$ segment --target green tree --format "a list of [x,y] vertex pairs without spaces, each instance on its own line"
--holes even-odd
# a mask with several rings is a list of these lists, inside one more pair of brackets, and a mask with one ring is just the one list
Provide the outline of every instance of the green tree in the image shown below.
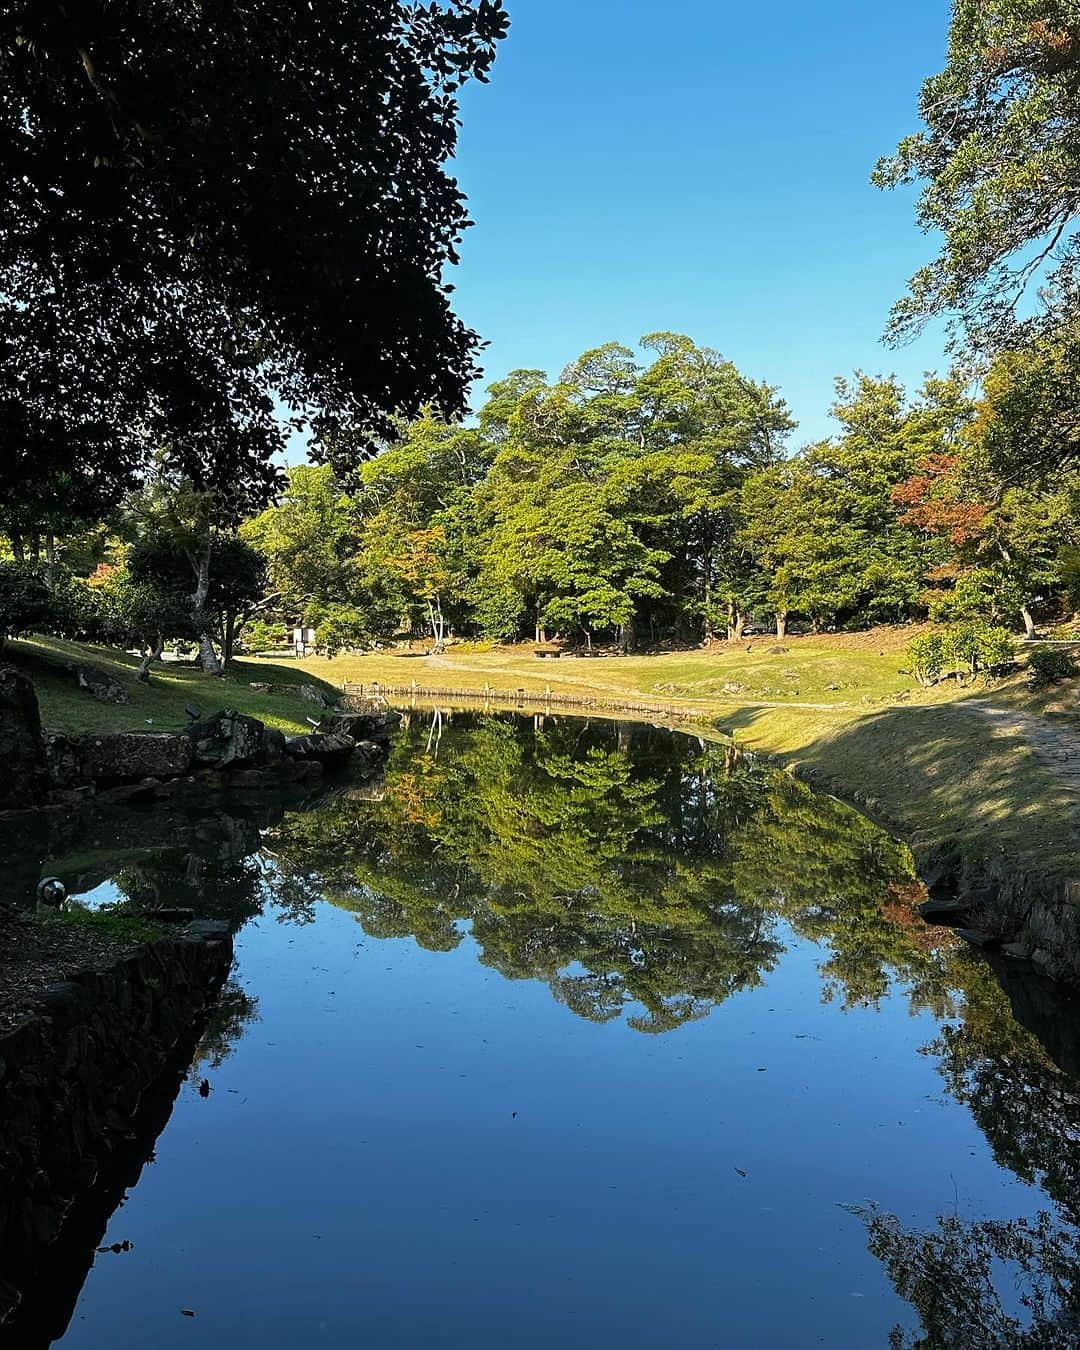
[[392,414],[415,415],[427,401],[456,411],[473,376],[477,339],[452,313],[443,277],[468,221],[463,195],[445,168],[457,142],[459,89],[468,79],[485,79],[509,22],[499,0],[421,5],[330,0],[313,7],[269,2],[206,7],[135,0],[122,6],[18,0],[0,13],[0,183],[6,207],[0,227],[0,417],[5,429],[0,506],[17,505],[34,484],[65,473],[90,478],[115,502],[139,478],[153,449],[171,444],[182,473],[200,489],[264,499],[277,487],[274,454],[284,442],[274,398],[311,414],[320,452],[355,461],[355,443],[334,438],[335,427],[384,432]]
[[892,332],[900,337],[934,314],[952,312],[995,342],[1008,341],[1014,330],[1014,309],[1019,293],[1050,264],[1057,283],[1069,289],[1080,255],[1075,223],[1080,205],[1080,30],[1071,0],[954,0],[946,66],[923,84],[919,105],[925,128],[902,141],[895,155],[880,162],[873,178],[883,188],[920,182],[919,225],[944,237],[939,257],[912,278],[909,296],[894,309]]

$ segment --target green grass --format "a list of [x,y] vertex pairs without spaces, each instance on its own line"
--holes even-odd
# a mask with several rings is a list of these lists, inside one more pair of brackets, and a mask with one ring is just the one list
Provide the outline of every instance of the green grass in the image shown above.
[[511,695],[521,688],[532,694],[555,693],[595,699],[629,699],[667,704],[676,709],[717,714],[728,708],[754,703],[809,704],[861,711],[871,706],[911,701],[938,703],[958,696],[955,685],[928,691],[918,690],[902,669],[909,630],[883,629],[867,634],[785,639],[781,644],[769,638],[696,650],[627,657],[582,657],[565,655],[557,660],[538,660],[531,647],[453,648],[439,658],[402,650],[332,658],[313,657],[299,663],[303,669],[338,686],[345,681],[409,689],[414,680],[419,687],[481,692],[486,688]]
[[[50,639],[35,639],[4,644],[0,662],[24,670],[34,681],[45,729],[72,734],[129,730],[158,731],[179,729],[187,725],[186,704],[199,710],[204,717],[227,707],[256,718],[289,734],[311,730],[305,718],[314,712],[311,704],[294,696],[262,693],[249,688],[252,681],[285,685],[322,684],[320,679],[294,663],[275,665],[264,662],[235,661],[224,679],[213,678],[188,665],[159,664],[154,667],[149,686],[135,681],[139,659],[113,649]],[[63,662],[89,662],[116,677],[126,688],[131,702],[124,704],[99,703],[86,691],[79,689],[72,675],[63,669]]]
[[124,945],[133,947],[153,942],[169,935],[169,928],[143,916],[110,909],[88,910],[72,905],[56,912],[44,911],[36,915],[36,922],[41,925],[80,929],[109,938]]

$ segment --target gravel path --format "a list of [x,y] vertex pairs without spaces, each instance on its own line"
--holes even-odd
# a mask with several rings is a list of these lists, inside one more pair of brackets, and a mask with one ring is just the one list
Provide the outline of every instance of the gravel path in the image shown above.
[[1072,795],[1080,801],[1080,729],[1060,716],[1041,716],[1021,711],[996,707],[978,700],[959,701],[953,706],[988,720],[1003,734],[1018,736],[1029,746],[1037,760],[1051,770],[1056,779]]

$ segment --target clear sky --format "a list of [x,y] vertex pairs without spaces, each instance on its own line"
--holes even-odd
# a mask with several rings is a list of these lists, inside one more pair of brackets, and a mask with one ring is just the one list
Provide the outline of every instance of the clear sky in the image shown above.
[[470,86],[463,99],[463,127],[456,169],[474,219],[454,281],[458,313],[488,341],[485,384],[516,367],[540,367],[554,376],[579,352],[612,339],[633,345],[643,333],[670,328],[719,349],[747,374],[780,385],[800,423],[796,443],[826,435],[834,376],[860,367],[875,373],[895,370],[907,382],[945,364],[940,332],[896,352],[879,342],[891,303],[934,246],[914,225],[913,193],[881,193],[867,181],[877,158],[917,125],[918,85],[944,62],[948,0],[779,0],[757,4],[719,0],[507,0],[513,24],[488,86]]

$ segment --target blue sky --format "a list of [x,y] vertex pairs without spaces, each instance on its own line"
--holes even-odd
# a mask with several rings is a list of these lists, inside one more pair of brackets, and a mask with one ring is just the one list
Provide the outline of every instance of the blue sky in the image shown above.
[[514,26],[487,85],[466,90],[457,173],[475,218],[453,280],[458,313],[487,340],[485,384],[516,367],[541,367],[555,376],[570,358],[609,339],[633,342],[646,331],[674,329],[719,349],[748,374],[780,385],[800,423],[796,443],[829,434],[833,377],[858,367],[918,382],[925,370],[945,366],[940,330],[897,352],[879,342],[891,304],[934,245],[915,226],[913,193],[881,193],[867,181],[877,158],[917,125],[917,94],[922,79],[943,64],[949,9],[948,0],[918,0],[876,5],[863,0],[781,0],[757,6],[725,0],[507,0]]

